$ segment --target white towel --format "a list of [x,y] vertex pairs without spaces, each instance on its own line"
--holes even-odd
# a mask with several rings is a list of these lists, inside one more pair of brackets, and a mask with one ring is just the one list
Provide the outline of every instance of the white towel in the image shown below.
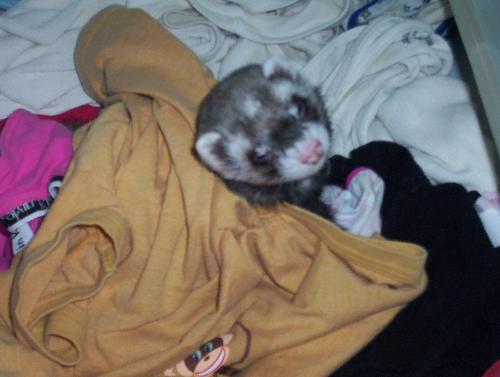
[[[391,17],[382,17],[367,25],[352,29],[335,38],[316,55],[301,71],[314,82],[322,87],[330,113],[333,129],[332,154],[348,155],[349,151],[373,140],[386,140],[398,142],[408,148],[429,178],[435,183],[453,181],[464,184],[466,188],[481,191],[494,191],[495,184],[493,168],[488,156],[478,122],[464,84],[454,83],[453,88],[445,85],[453,79],[442,80],[442,76],[448,73],[452,64],[452,55],[448,44],[440,37],[434,33],[429,25],[417,21]],[[454,134],[447,134],[450,126],[446,120],[450,110],[460,108],[464,117],[460,125],[454,125]],[[419,87],[394,92],[426,77],[431,77],[427,83],[428,92],[418,94]],[[451,102],[447,108],[433,106],[432,113],[420,116],[415,115],[430,110],[432,102],[441,100],[447,96]],[[411,101],[411,96],[424,96],[423,100],[417,104]],[[435,91],[442,82],[445,86],[435,96]],[[384,104],[391,97],[393,101]]]

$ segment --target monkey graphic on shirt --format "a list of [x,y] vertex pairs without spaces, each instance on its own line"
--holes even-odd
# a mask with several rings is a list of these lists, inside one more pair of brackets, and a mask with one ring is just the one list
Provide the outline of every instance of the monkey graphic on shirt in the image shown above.
[[211,376],[222,367],[229,356],[229,348],[227,345],[232,339],[232,335],[228,334],[213,339],[199,347],[199,348],[175,366],[164,371],[164,376],[169,377],[175,377],[179,376],[186,377],[207,377]]

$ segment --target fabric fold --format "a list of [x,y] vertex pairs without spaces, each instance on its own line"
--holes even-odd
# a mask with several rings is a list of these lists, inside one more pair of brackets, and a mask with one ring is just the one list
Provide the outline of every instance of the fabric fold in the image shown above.
[[[284,43],[299,39],[332,26],[341,21],[349,9],[349,0],[335,0],[327,2],[321,0],[303,1],[297,1],[285,7],[281,6],[271,8],[266,6],[261,13],[248,12],[244,5],[233,2],[224,2],[209,0],[189,0],[190,4],[201,14],[213,22],[222,29],[256,42],[265,43]],[[266,4],[266,1],[255,1],[254,8],[258,4]]]

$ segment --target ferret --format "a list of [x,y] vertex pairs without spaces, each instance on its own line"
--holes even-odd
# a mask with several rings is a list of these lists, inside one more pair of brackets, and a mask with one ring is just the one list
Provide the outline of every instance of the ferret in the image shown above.
[[329,168],[328,157],[331,141],[331,128],[320,92],[287,63],[277,58],[271,58],[261,65],[252,64],[236,70],[217,84],[201,102],[197,117],[197,133],[195,143],[196,153],[207,166],[223,179],[229,189],[245,198],[253,205],[272,207],[284,201],[303,207],[329,219],[327,208],[319,199]]

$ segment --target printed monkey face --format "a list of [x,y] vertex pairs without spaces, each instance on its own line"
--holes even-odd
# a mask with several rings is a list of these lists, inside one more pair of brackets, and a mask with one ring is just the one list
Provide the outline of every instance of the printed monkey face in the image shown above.
[[226,345],[232,340],[232,335],[225,335],[220,337],[215,338],[204,344],[198,349],[175,366],[175,368],[171,368],[164,371],[164,375],[168,377],[173,377],[179,375],[185,377],[208,377],[212,375],[223,366],[229,355],[229,349]]

